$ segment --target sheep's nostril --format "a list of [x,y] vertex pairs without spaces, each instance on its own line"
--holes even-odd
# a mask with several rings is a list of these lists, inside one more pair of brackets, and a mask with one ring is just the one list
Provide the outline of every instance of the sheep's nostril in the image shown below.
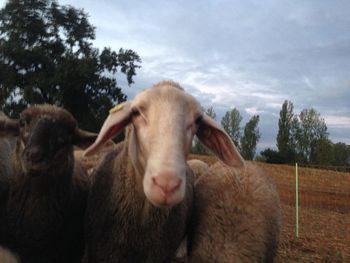
[[157,186],[163,191],[164,195],[170,195],[177,191],[180,187],[182,182],[182,179],[177,178],[171,179],[164,179],[161,177],[153,177],[152,179],[153,183]]
[[44,158],[44,154],[40,151],[36,149],[32,149],[29,151],[27,151],[25,155],[26,155],[26,159],[33,162],[39,162],[43,160]]

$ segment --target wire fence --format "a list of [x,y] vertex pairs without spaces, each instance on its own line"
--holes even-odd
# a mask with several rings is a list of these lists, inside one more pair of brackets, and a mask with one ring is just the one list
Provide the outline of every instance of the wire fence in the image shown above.
[[325,170],[341,172],[350,173],[350,166],[336,166],[324,165],[302,164],[298,164],[299,166],[300,167],[316,169]]

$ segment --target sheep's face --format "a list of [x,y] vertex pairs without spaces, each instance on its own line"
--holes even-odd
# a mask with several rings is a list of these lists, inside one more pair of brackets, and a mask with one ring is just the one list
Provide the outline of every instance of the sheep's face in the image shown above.
[[72,152],[72,147],[74,135],[76,128],[76,121],[68,112],[60,108],[48,106],[36,107],[29,108],[23,112],[21,114],[19,122],[20,126],[20,139],[23,146],[22,159],[25,170],[29,172],[29,174],[35,175],[39,172],[47,170],[49,168],[65,163],[66,158],[69,157]]
[[18,137],[17,152],[18,160],[26,173],[30,175],[39,175],[49,169],[66,169],[65,165],[69,165],[67,161],[73,161],[73,153],[72,148],[73,144],[81,147],[85,147],[96,139],[97,135],[78,129],[76,121],[70,113],[63,109],[52,105],[36,105],[28,108],[22,112],[19,119],[0,118],[0,137],[14,136]]
[[93,154],[108,140],[128,125],[132,124],[127,136],[129,140],[129,156],[138,175],[142,177],[143,191],[150,202],[157,206],[173,206],[182,201],[185,195],[186,173],[186,159],[195,133],[200,141],[210,149],[224,162],[228,165],[238,167],[243,166],[243,161],[229,136],[211,119],[203,113],[199,104],[193,97],[186,93],[176,84],[172,82],[162,82],[138,94],[133,101],[127,102],[111,110],[110,114],[104,124],[95,143],[86,150],[85,155]]
[[185,93],[184,91],[174,87],[159,87],[144,91],[137,96],[130,104],[132,115],[131,114],[132,129],[129,140],[129,154],[137,171],[143,178],[143,189],[146,196],[155,206],[171,206],[181,202],[185,195],[186,175],[186,161],[190,148],[192,140],[198,128],[198,121],[202,116],[201,108],[197,101],[191,96]]

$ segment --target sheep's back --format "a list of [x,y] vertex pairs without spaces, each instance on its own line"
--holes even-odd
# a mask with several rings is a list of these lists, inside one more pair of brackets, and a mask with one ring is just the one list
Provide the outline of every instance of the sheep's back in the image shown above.
[[279,233],[280,225],[280,208],[278,195],[275,186],[269,177],[259,168],[247,162],[245,169],[237,170],[226,166],[220,163],[217,163],[210,167],[209,173],[201,177],[198,181],[195,190],[194,213],[190,242],[191,246],[190,251],[190,256],[191,262],[237,262],[271,262],[273,257]]

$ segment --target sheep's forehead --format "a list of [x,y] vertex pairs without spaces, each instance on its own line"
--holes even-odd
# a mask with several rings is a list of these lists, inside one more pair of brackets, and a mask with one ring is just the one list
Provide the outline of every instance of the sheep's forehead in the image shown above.
[[146,108],[150,109],[152,108],[157,109],[162,108],[162,110],[170,110],[179,109],[179,111],[190,111],[194,112],[201,111],[200,105],[194,97],[184,91],[179,85],[175,85],[171,82],[164,82],[156,85],[149,89],[145,90],[136,96],[133,101],[133,106],[137,106]]
[[76,122],[73,116],[67,111],[62,108],[56,107],[58,106],[48,105],[37,105],[28,108],[22,112],[21,116],[32,120],[37,119],[37,120],[45,117],[46,118],[57,121],[65,125],[74,127],[75,125],[76,127]]

